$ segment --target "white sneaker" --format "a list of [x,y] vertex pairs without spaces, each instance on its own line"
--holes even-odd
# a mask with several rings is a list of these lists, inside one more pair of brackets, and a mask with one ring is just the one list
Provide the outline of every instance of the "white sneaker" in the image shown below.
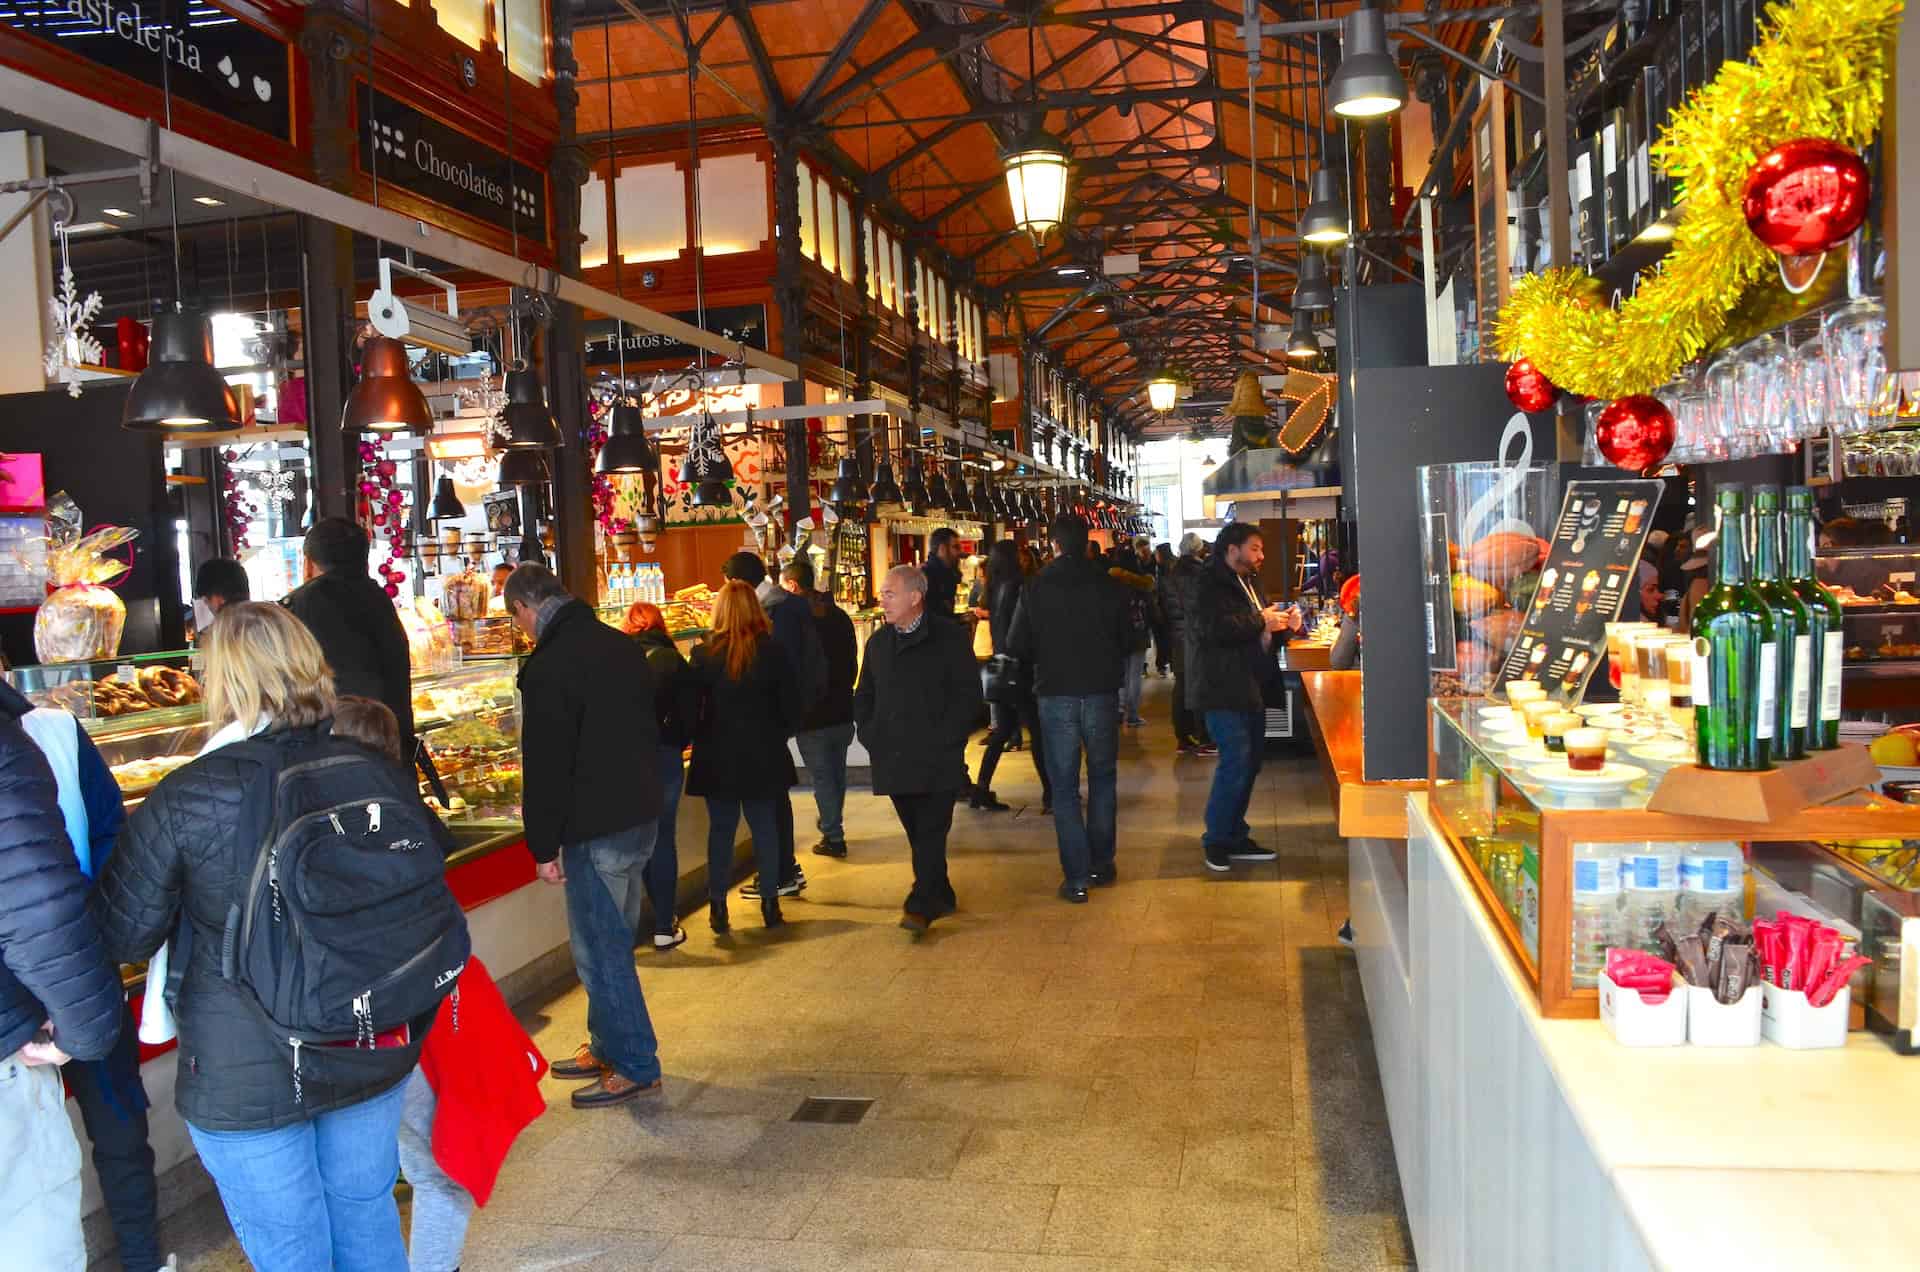
[[177,1272],[180,1266],[177,1254],[169,1254],[165,1264],[156,1272]]

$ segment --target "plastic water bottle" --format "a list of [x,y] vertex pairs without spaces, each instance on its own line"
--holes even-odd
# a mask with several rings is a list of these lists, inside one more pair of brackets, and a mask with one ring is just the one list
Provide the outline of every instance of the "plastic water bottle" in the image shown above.
[[1575,843],[1573,850],[1573,899],[1571,919],[1572,947],[1572,983],[1577,987],[1595,986],[1605,963],[1605,950],[1622,944],[1621,863],[1616,854],[1618,845],[1594,843]]
[[1679,871],[1682,845],[1669,843],[1643,843],[1627,846],[1622,860],[1623,920],[1622,945],[1657,954],[1661,951],[1653,932],[1660,924],[1676,917],[1680,892]]
[[1680,867],[1681,890],[1678,916],[1680,924],[1689,930],[1697,928],[1716,912],[1726,912],[1737,918],[1744,917],[1745,860],[1739,844],[1731,842],[1685,844]]
[[657,563],[650,563],[648,569],[652,592],[652,601],[657,605],[664,604],[667,600],[662,567]]

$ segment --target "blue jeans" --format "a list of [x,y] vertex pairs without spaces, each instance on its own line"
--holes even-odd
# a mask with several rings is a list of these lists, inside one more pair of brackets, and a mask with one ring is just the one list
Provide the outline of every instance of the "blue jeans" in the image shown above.
[[1264,759],[1265,712],[1207,710],[1204,714],[1206,731],[1220,752],[1206,806],[1204,844],[1234,846],[1249,840],[1251,831],[1245,817],[1253,789]]
[[588,995],[587,1024],[592,1055],[626,1079],[646,1086],[661,1077],[656,1038],[637,976],[634,952],[645,889],[643,874],[652,852],[657,822],[647,822],[637,827],[562,847],[570,945],[579,978]]
[[723,906],[732,879],[735,836],[743,812],[751,833],[763,905],[778,902],[777,889],[780,879],[780,842],[776,809],[778,798],[749,799],[744,801],[707,797],[709,825],[708,850],[708,872],[709,894],[712,901]]
[[677,814],[684,778],[682,747],[670,744],[661,744],[658,765],[662,797],[662,803],[652,855],[648,860],[643,873],[646,895],[652,910],[654,930],[657,935],[670,935],[676,930],[678,881]]
[[855,725],[850,722],[796,734],[796,741],[804,761],[817,809],[817,829],[827,841],[837,842],[844,840],[843,814],[847,782],[847,754],[855,735]]
[[1143,652],[1127,652],[1123,665],[1123,681],[1118,700],[1121,717],[1128,723],[1140,723],[1139,709],[1143,690],[1144,656]]
[[274,1130],[232,1132],[210,1131],[188,1124],[189,1133],[203,1165],[216,1182],[224,1207],[244,1253],[258,1272],[393,1272],[409,1265],[393,1190],[398,1171],[398,1140],[405,1081],[370,1099]]
[[[1039,718],[1053,799],[1055,827],[1063,876],[1066,882],[1085,886],[1094,871],[1110,870],[1115,860],[1117,789],[1118,718],[1117,695],[1105,693],[1083,697],[1043,696],[1038,699]],[[1083,820],[1079,786],[1082,749],[1086,754],[1088,794]]]

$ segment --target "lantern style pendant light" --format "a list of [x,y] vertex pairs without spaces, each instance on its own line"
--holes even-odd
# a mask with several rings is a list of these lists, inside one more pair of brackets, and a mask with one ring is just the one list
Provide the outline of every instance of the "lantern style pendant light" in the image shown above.
[[1177,403],[1178,395],[1178,383],[1170,372],[1162,371],[1147,383],[1147,388],[1149,403],[1153,410],[1163,413],[1171,411]]
[[1014,225],[1039,243],[1063,221],[1068,181],[1068,157],[1064,144],[1037,127],[1025,135],[1003,158]]
[[504,385],[508,401],[505,410],[506,438],[499,445],[506,450],[549,450],[560,446],[560,435],[535,373],[524,365],[505,374]]
[[385,336],[369,340],[362,351],[360,380],[351,391],[343,407],[341,428],[350,435],[365,433],[426,433],[432,430],[433,415],[422,391],[412,380],[404,342]]
[[1337,246],[1345,243],[1350,235],[1345,203],[1335,171],[1321,166],[1311,174],[1309,186],[1309,203],[1299,222],[1299,235],[1308,243],[1323,246]]
[[195,310],[156,314],[153,323],[148,364],[131,385],[123,410],[122,427],[128,430],[147,432],[212,432],[240,427],[240,414],[234,393],[212,365],[212,335],[209,319]]
[[1348,13],[1342,21],[1342,59],[1327,89],[1330,109],[1344,118],[1371,119],[1396,112],[1405,106],[1407,93],[1405,81],[1388,47],[1384,12],[1375,8],[1363,7]]
[[1323,311],[1333,308],[1334,296],[1329,278],[1326,258],[1317,251],[1302,250],[1299,273],[1291,307],[1296,310]]
[[605,475],[646,473],[656,468],[658,457],[646,434],[644,419],[639,409],[627,401],[620,401],[613,406],[610,413],[608,437],[600,452],[596,472]]
[[453,480],[450,476],[443,475],[438,478],[429,518],[438,521],[462,519],[466,514],[466,509],[457,496]]
[[1305,362],[1317,359],[1322,351],[1315,332],[1315,326],[1311,315],[1303,310],[1295,310],[1294,322],[1285,351],[1286,357],[1291,360]]

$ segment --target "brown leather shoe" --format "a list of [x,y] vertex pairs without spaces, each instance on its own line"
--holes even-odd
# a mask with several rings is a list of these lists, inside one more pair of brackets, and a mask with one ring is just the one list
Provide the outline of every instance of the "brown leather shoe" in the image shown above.
[[629,1080],[609,1068],[604,1071],[598,1081],[589,1086],[576,1090],[571,1098],[574,1107],[583,1109],[602,1107],[626,1103],[639,1097],[660,1094],[663,1082],[658,1078],[649,1084],[640,1084]]
[[599,1078],[604,1071],[604,1066],[593,1054],[589,1043],[583,1042],[572,1057],[550,1062],[549,1072],[554,1078],[564,1080],[585,1080]]
[[931,919],[927,916],[908,910],[903,912],[899,926],[915,935],[923,935],[930,929]]

